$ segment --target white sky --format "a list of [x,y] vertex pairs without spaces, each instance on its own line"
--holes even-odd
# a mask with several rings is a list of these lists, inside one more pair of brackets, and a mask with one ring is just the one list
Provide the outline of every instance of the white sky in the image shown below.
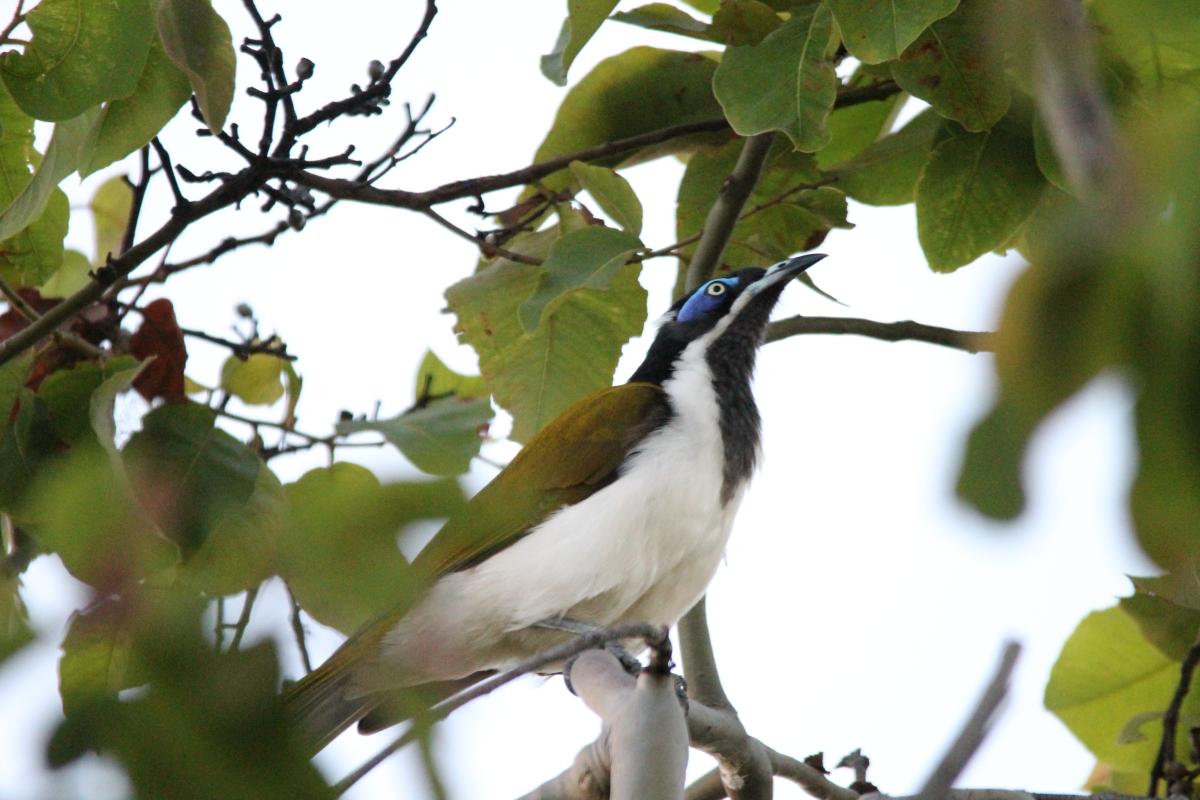
[[[827,765],[859,746],[873,759],[869,777],[887,793],[915,791],[970,707],[1008,636],[1026,645],[1006,713],[961,785],[1071,792],[1086,778],[1092,759],[1040,704],[1045,679],[1063,641],[1083,615],[1128,592],[1123,574],[1150,571],[1132,542],[1123,502],[1135,456],[1129,425],[1129,396],[1115,380],[1101,380],[1055,416],[1035,440],[1026,473],[1032,488],[1029,511],[1014,526],[991,524],[955,501],[952,489],[964,434],[988,404],[992,381],[989,359],[921,344],[811,335],[771,345],[761,354],[757,392],[764,420],[766,460],[744,503],[726,559],[709,594],[709,615],[726,689],[753,734],[791,756],[825,751]],[[300,413],[303,428],[324,434],[339,410],[397,412],[410,404],[417,361],[428,346],[461,370],[474,368],[474,353],[456,345],[440,293],[474,267],[473,248],[411,212],[344,205],[298,236],[226,257],[217,267],[181,274],[168,285],[183,325],[225,334],[238,301],[250,301],[267,331],[280,331],[306,379]],[[451,132],[389,177],[389,185],[415,189],[526,165],[564,93],[538,74],[538,56],[553,46],[565,3],[535,4],[445,3],[428,38],[396,83],[396,104],[438,93],[430,125],[459,118]],[[839,307],[796,285],[777,313],[841,314],[982,329],[993,327],[1019,262],[989,256],[949,277],[930,273],[917,246],[913,208],[877,209],[851,205],[856,231],[835,231],[821,249],[831,255],[812,276],[848,307]],[[454,797],[509,799],[560,771],[598,731],[598,721],[555,680],[527,679],[463,710],[440,728],[438,760]],[[44,773],[41,750],[57,719],[56,644],[69,614],[86,596],[52,559],[42,558],[26,574],[26,598],[43,640],[0,667],[0,798],[122,797],[124,781],[94,758],[63,773]],[[418,0],[396,3],[295,4],[276,31],[290,65],[305,55],[318,65],[301,107],[328,99],[363,79],[369,59],[388,60],[403,47],[423,8]],[[682,166],[665,159],[627,172],[646,209],[644,241],[656,247],[674,241],[674,193]],[[691,42],[608,22],[571,69],[574,83],[600,59],[640,43],[691,49]],[[194,226],[174,248],[176,258],[202,252],[230,233],[256,233],[271,224],[251,205]],[[429,791],[413,759],[400,755],[361,782],[348,797],[418,797]],[[334,153],[352,141],[367,158],[394,136],[402,116],[391,113],[313,137]],[[256,606],[250,637],[276,636],[292,676],[299,672],[279,585],[271,583]],[[390,739],[347,734],[322,755],[319,764],[336,780]],[[191,136],[192,120],[173,122],[164,137],[177,161],[201,172],[218,148]],[[415,475],[401,457],[391,449],[342,453],[390,478]],[[673,260],[645,266],[652,319],[666,306]],[[212,384],[224,353],[191,342],[190,376]],[[315,454],[272,464],[285,481],[324,461]],[[310,645],[318,660],[336,648],[338,636],[312,623]],[[257,104],[242,97],[231,115],[256,135]],[[617,378],[626,378],[646,345],[642,339],[628,345]],[[216,8],[245,33],[240,2],[216,0]],[[143,231],[167,213],[169,196],[153,195]],[[90,253],[91,232],[82,218],[74,223],[70,242]],[[104,176],[71,190],[74,203],[84,204]],[[466,480],[474,491],[495,472],[480,464]],[[690,771],[698,775],[712,764],[694,751]],[[485,452],[505,460],[515,448],[498,443]],[[472,225],[462,203],[451,211],[460,224]],[[239,87],[255,76],[242,58]],[[780,782],[781,798],[800,794]]]

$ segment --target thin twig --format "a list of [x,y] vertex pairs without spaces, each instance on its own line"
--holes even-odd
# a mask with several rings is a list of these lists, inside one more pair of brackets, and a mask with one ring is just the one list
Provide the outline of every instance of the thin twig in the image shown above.
[[424,215],[461,238],[468,240],[477,246],[483,254],[489,257],[499,256],[515,262],[533,265],[542,265],[542,260],[489,244],[483,239],[464,230],[455,225],[430,208],[422,211]]
[[249,622],[253,606],[260,588],[257,586],[247,590],[240,615],[238,620],[234,627],[234,634],[229,647],[229,652],[237,652],[239,648]]
[[[1158,786],[1167,768],[1175,762],[1175,746],[1182,705],[1190,690],[1194,672],[1200,661],[1200,641],[1196,641],[1189,649],[1181,664],[1180,671],[1180,678],[1176,686],[1171,699],[1162,717],[1163,731],[1161,740],[1151,772],[1148,796],[1157,797]],[[1172,793],[1168,785],[1168,794]]]
[[792,336],[807,334],[839,334],[863,336],[891,342],[916,341],[939,345],[972,353],[995,351],[995,333],[983,331],[963,331],[909,321],[895,322],[880,322],[866,319],[837,317],[795,316],[771,323],[768,327],[766,341],[773,342]]
[[176,213],[186,207],[189,203],[188,199],[184,196],[178,183],[173,165],[168,152],[157,136],[151,138],[151,143],[159,159],[161,170],[166,176],[175,200],[175,209]]
[[0,33],[0,44],[10,43],[10,36],[15,29],[25,20],[24,7],[25,0],[18,0],[13,16],[7,26]]
[[293,632],[306,674],[312,672],[313,668],[306,641],[306,634],[301,617],[301,608],[290,587],[285,584],[291,606],[290,624]]
[[[89,358],[106,359],[109,354],[105,351],[72,332],[58,330],[51,334],[56,341],[75,350]],[[31,323],[36,323],[42,316],[21,297],[19,293],[0,277],[0,293],[8,302],[17,313]]]
[[128,217],[120,245],[120,252],[115,254],[107,253],[96,253],[97,260],[104,260],[114,255],[122,256],[133,246],[142,207],[152,173],[149,162],[150,146],[145,144],[140,150],[140,175],[137,183],[132,185],[132,198]]
[[332,787],[332,797],[339,797],[384,760],[411,742],[417,737],[422,726],[434,724],[464,705],[546,665],[564,661],[587,650],[602,646],[609,642],[630,639],[643,639],[651,648],[667,639],[667,630],[661,627],[643,624],[625,624],[578,636],[570,641],[548,649],[521,662],[514,668],[486,679],[436,705],[405,733],[385,747]]

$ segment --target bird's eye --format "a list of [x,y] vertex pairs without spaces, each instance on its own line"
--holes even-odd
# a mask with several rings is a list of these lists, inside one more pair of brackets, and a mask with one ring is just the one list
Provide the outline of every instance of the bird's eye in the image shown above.
[[708,295],[716,297],[725,293],[726,289],[725,285],[719,282],[713,282],[707,287],[706,292]]

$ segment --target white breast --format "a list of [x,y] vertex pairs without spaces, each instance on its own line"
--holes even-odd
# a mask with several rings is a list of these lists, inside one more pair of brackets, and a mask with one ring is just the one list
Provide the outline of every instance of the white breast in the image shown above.
[[386,640],[395,655],[406,649],[408,662],[418,639],[426,652],[435,645],[444,658],[456,661],[470,650],[475,667],[498,666],[485,651],[496,642],[495,658],[506,662],[519,654],[498,645],[497,638],[560,615],[605,626],[623,621],[671,625],[702,596],[721,559],[742,494],[740,487],[728,504],[720,503],[724,460],[716,400],[704,355],[708,336],[687,347],[672,378],[663,385],[673,406],[673,416],[629,458],[619,479],[582,501],[558,511],[527,536],[473,568],[444,577]]

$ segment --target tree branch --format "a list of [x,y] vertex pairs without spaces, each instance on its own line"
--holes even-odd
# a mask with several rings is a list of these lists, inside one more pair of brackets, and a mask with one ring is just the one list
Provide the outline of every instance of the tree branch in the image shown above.
[[948,800],[948,794],[954,782],[978,749],[990,731],[997,709],[1007,694],[1011,676],[1021,649],[1017,642],[1007,642],[993,675],[971,714],[954,741],[933,771],[918,796],[918,800]]
[[542,667],[564,661],[583,652],[600,647],[609,642],[640,638],[653,648],[667,640],[669,634],[665,628],[644,624],[624,624],[577,636],[566,643],[548,649],[521,662],[514,668],[486,679],[436,705],[406,732],[381,750],[332,787],[332,797],[339,797],[384,760],[416,739],[421,729],[445,718],[462,706]]
[[698,243],[688,266],[684,288],[685,292],[691,291],[708,279],[716,272],[730,236],[745,204],[756,184],[770,150],[775,134],[769,132],[746,138],[737,161],[732,171],[722,185],[717,197],[706,218]]
[[696,604],[679,622],[680,651],[685,679],[687,683],[689,697],[710,707],[732,711],[733,707],[723,689],[713,651],[706,615],[706,598],[702,597]]
[[840,334],[864,336],[890,342],[915,341],[930,343],[974,353],[995,351],[995,334],[991,332],[963,331],[909,321],[884,322],[855,318],[806,316],[795,316],[773,322],[768,326],[766,342],[774,342],[794,335],[811,334]]
[[[1190,690],[1194,672],[1200,661],[1200,641],[1196,641],[1189,649],[1181,664],[1180,677],[1170,702],[1162,717],[1163,731],[1155,761],[1151,771],[1148,795],[1152,797],[1157,796],[1159,783],[1168,767],[1176,762],[1175,751],[1176,737],[1182,705]],[[1169,786],[1167,795],[1175,794],[1173,787]]]

